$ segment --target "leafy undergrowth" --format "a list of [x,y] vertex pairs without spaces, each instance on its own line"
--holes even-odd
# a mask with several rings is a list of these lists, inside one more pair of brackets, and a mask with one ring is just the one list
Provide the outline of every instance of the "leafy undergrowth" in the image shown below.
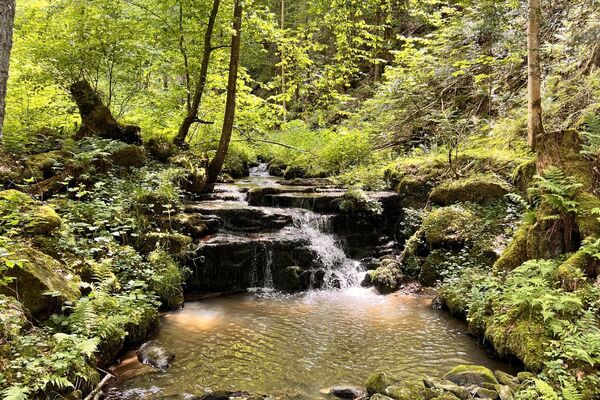
[[[52,176],[63,178],[59,190],[45,203],[15,190],[0,192],[0,299],[0,393],[7,399],[79,398],[99,381],[99,373],[96,367],[108,364],[125,348],[139,344],[158,328],[158,309],[163,308],[178,308],[183,302],[182,286],[186,272],[181,263],[191,240],[171,229],[169,221],[181,206],[185,188],[189,188],[190,169],[182,167],[182,161],[165,164],[147,159],[142,149],[129,149],[124,161],[118,155],[128,145],[101,140],[85,140],[70,148],[72,156],[61,158],[53,167]],[[143,155],[141,162],[130,165],[132,153]],[[168,241],[181,240],[181,246],[164,246]],[[149,235],[160,236],[156,241],[148,240]]]

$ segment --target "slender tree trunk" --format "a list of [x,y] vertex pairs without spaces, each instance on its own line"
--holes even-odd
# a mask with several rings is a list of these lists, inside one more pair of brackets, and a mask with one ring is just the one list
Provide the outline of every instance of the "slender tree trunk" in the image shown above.
[[231,139],[235,114],[236,102],[237,80],[240,55],[242,16],[243,11],[242,0],[235,0],[233,19],[234,36],[232,36],[228,83],[226,104],[222,132],[218,148],[215,156],[211,161],[207,170],[207,183],[211,184],[215,183],[224,163],[228,150],[229,144]]
[[191,126],[195,122],[199,122],[198,113],[206,84],[211,53],[213,49],[211,44],[214,27],[220,4],[220,0],[214,0],[207,27],[205,32],[203,53],[199,77],[198,81],[196,85],[192,102],[175,138],[174,137],[173,143],[179,147],[183,146]]
[[12,45],[13,26],[16,7],[15,0],[0,0],[0,141],[2,140],[3,134],[3,127],[5,111],[5,103],[8,77],[10,56]]
[[[287,113],[286,90],[286,81],[285,60],[284,58],[285,56],[283,48],[282,47],[281,54],[281,60],[282,64],[281,69],[281,81],[282,89],[281,89],[283,97],[282,98],[282,104],[284,113],[283,118],[284,122],[288,121],[287,120]],[[281,28],[282,32],[285,28],[285,0],[281,0],[281,19],[280,17]]]
[[528,13],[529,17],[528,26],[528,144],[534,151],[536,147],[537,138],[544,133],[542,118],[541,89],[540,41],[541,9],[541,0],[529,0],[529,9]]

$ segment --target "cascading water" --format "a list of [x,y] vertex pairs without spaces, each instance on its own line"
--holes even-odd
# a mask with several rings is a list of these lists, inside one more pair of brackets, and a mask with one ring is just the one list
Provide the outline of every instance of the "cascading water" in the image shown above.
[[305,210],[294,210],[293,215],[294,227],[298,230],[298,234],[308,242],[310,248],[314,253],[317,259],[316,264],[323,268],[325,274],[324,279],[324,284],[325,288],[344,288],[358,286],[364,276],[363,267],[359,261],[348,258],[335,235],[331,233],[331,217],[327,215],[319,215],[313,212]]

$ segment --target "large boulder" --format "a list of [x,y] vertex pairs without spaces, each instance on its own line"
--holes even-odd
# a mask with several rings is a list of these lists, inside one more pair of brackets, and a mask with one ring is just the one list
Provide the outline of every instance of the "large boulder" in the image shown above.
[[472,235],[473,229],[479,222],[477,216],[472,212],[460,206],[451,206],[436,209],[432,211],[424,218],[421,230],[427,244],[430,248],[434,248],[448,245],[452,246],[465,244],[464,243],[475,239]]
[[7,223],[0,230],[17,229],[21,229],[23,234],[34,235],[48,235],[61,225],[61,219],[55,211],[51,207],[43,205],[36,201],[29,195],[19,191],[12,189],[0,192],[0,215]]
[[368,287],[373,286],[380,294],[388,294],[396,291],[400,288],[400,284],[403,277],[399,264],[392,260],[384,260],[381,265],[376,270],[368,271],[362,284],[364,286]]
[[75,300],[80,297],[79,280],[67,267],[51,257],[29,246],[21,244],[12,244],[8,253],[0,256],[0,262],[14,265],[6,271],[5,276],[11,280],[7,286],[0,287],[0,293],[18,298],[25,308],[36,318],[42,318],[57,310],[64,300]]

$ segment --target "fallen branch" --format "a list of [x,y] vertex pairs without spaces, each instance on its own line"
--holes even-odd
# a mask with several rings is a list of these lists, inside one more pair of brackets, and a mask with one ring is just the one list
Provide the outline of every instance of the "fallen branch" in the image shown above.
[[113,374],[107,373],[104,377],[92,392],[89,393],[87,397],[86,396],[84,400],[99,400],[102,395],[102,387],[108,383],[112,378],[115,378]]

